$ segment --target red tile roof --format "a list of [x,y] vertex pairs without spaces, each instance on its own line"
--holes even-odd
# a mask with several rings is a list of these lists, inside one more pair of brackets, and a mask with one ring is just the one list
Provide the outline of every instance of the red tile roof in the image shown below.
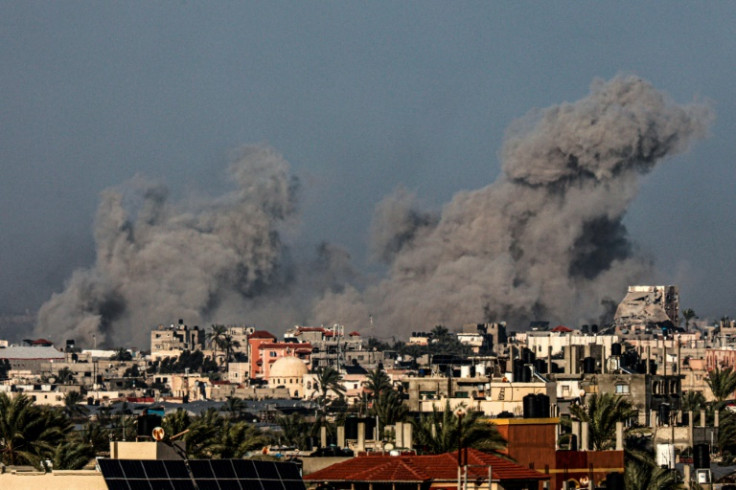
[[559,325],[557,326],[550,331],[554,332],[558,332],[565,333],[573,332],[573,330],[563,325]]
[[269,338],[276,339],[276,336],[264,330],[257,330],[248,336],[248,338]]
[[[453,452],[426,456],[410,455],[391,456],[387,455],[362,455],[304,476],[304,480],[329,482],[344,481],[367,482],[396,482],[457,481],[457,454]],[[494,480],[547,480],[549,476],[517,464],[499,456],[468,448],[468,461],[471,478],[481,478],[487,475],[487,466],[491,466]]]

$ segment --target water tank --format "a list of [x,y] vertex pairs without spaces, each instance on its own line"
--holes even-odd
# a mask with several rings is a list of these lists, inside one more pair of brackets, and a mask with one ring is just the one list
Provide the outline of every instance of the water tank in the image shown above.
[[534,362],[534,368],[536,372],[540,373],[545,374],[548,372],[547,367],[547,363],[546,359],[536,359]]
[[537,400],[536,395],[530,394],[523,397],[523,418],[538,418],[537,411]]
[[693,459],[695,469],[710,469],[710,460],[709,445],[704,443],[699,444],[695,444],[693,447]]
[[607,490],[625,490],[624,477],[622,473],[617,472],[613,472],[608,474],[606,478],[606,486],[605,484]]
[[522,351],[522,359],[526,365],[534,362],[535,358],[535,354],[529,349],[525,347]]
[[471,366],[469,365],[463,365],[460,370],[461,372],[460,377],[463,378],[467,378],[471,377]]
[[531,381],[532,375],[532,367],[528,366],[524,366],[522,372],[522,377],[521,382],[527,383]]
[[622,354],[622,347],[620,343],[613,343],[611,347],[611,355],[616,356],[621,356]]
[[536,417],[541,418],[550,418],[550,397],[544,394],[536,394]]
[[151,436],[154,428],[161,425],[162,419],[159,415],[152,415],[140,415],[137,420],[137,436]]
[[514,359],[512,366],[512,372],[513,382],[522,382],[524,374],[523,374],[525,366],[524,365],[524,361],[520,359]]
[[583,370],[585,374],[592,374],[596,372],[596,362],[595,358],[591,357],[586,357],[583,361]]

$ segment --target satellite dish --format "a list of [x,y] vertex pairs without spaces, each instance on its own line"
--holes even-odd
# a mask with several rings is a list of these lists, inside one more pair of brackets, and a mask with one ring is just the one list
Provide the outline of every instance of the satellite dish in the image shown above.
[[158,426],[153,429],[152,434],[153,439],[157,441],[161,441],[164,437],[165,436],[165,432],[163,428],[159,426]]
[[394,449],[394,444],[389,442],[384,447],[385,450],[390,451]]

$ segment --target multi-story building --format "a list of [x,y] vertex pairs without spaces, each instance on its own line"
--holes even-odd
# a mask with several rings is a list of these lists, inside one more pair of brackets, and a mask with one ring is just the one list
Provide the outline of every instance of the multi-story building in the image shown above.
[[168,327],[160,325],[155,329],[151,331],[151,355],[154,360],[166,357],[177,357],[183,351],[187,350],[191,351],[203,349],[205,340],[205,331],[197,326],[191,328],[184,324],[181,319],[177,325],[172,324]]

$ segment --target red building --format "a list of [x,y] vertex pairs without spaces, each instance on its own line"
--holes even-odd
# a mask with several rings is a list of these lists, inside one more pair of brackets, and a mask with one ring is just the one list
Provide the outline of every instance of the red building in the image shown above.
[[250,379],[263,378],[262,360],[260,359],[261,352],[258,347],[262,344],[275,342],[277,338],[268,332],[263,330],[257,330],[248,336],[248,342],[247,351],[250,368]]

